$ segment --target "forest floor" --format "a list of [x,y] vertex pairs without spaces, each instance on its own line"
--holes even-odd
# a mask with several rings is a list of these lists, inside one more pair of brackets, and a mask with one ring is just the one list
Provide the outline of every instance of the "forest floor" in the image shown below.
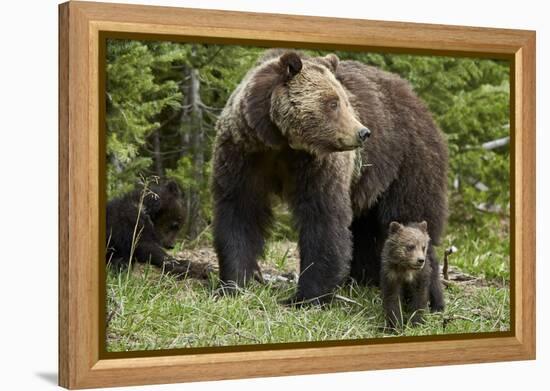
[[117,274],[109,270],[107,277],[107,351],[125,351],[296,342],[323,341],[348,339],[505,331],[510,328],[510,295],[507,280],[475,277],[451,265],[449,269],[449,279],[444,282],[445,287],[446,309],[441,313],[425,314],[425,324],[414,327],[406,326],[399,332],[386,332],[379,289],[351,284],[341,288],[330,305],[323,307],[289,308],[278,303],[292,295],[296,286],[298,261],[296,243],[289,241],[270,242],[260,263],[265,280],[264,284],[252,283],[234,297],[220,297],[215,293],[218,287],[216,257],[212,247],[206,246],[183,250],[174,255],[179,259],[187,259],[212,271],[207,279],[180,278],[165,274],[148,265],[136,265],[131,272]]

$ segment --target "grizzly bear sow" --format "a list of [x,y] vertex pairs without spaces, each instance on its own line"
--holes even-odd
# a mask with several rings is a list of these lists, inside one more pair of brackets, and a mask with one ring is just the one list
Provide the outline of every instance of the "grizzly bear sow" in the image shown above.
[[[349,274],[360,282],[379,283],[381,251],[390,221],[406,222],[427,220],[431,239],[429,255],[434,255],[431,245],[439,243],[446,217],[447,148],[442,136],[425,106],[414,93],[408,83],[397,76],[355,61],[341,61],[334,55],[313,58],[294,52],[269,51],[246,76],[230,97],[218,121],[213,164],[214,240],[219,261],[221,281],[227,285],[241,285],[251,278],[262,279],[257,259],[263,251],[264,239],[272,221],[271,194],[280,194],[289,204],[299,231],[300,275],[295,301],[312,300],[329,295]],[[443,309],[442,289],[434,284],[430,289],[432,309]]]
[[107,246],[106,261],[118,269],[127,267],[130,262],[130,257],[139,262],[148,262],[167,271],[180,274],[186,273],[189,268],[189,264],[185,262],[178,262],[167,254],[163,248],[174,248],[176,237],[182,227],[184,216],[184,210],[180,199],[181,195],[178,185],[173,180],[161,185],[153,185],[147,189],[140,188],[110,201],[107,206],[106,233]]
[[393,328],[400,327],[406,319],[403,309],[409,308],[412,312],[411,321],[413,325],[423,323],[422,315],[428,304],[429,290],[430,284],[440,284],[438,272],[434,273],[434,267],[439,268],[434,258],[427,257],[427,253],[430,239],[428,234],[426,221],[418,223],[411,223],[405,226],[397,222],[390,223],[388,236],[383,247],[381,258],[381,267],[380,284],[386,321]]

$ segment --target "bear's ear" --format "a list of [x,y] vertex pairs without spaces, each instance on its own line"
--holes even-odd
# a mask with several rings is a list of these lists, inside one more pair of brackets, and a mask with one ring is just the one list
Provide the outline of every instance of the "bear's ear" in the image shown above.
[[173,180],[168,180],[170,181],[166,182],[164,186],[167,191],[172,195],[177,197],[181,196],[181,192],[178,184]]
[[280,65],[284,72],[285,77],[287,80],[293,77],[301,71],[303,65],[300,56],[295,52],[287,52],[282,55],[279,60]]
[[389,230],[390,234],[393,234],[399,232],[403,227],[401,224],[395,221],[394,221],[390,223]]
[[332,72],[332,73],[336,74],[337,69],[339,64],[339,58],[334,54],[328,54],[328,55],[324,57],[325,62],[328,67]]
[[418,225],[421,230],[425,233],[427,233],[427,222],[425,221],[423,221],[418,224]]
[[[146,192],[143,202],[146,209],[146,212],[153,220],[161,208],[161,194],[162,188],[157,185],[151,185]],[[139,190],[142,191],[144,190]]]

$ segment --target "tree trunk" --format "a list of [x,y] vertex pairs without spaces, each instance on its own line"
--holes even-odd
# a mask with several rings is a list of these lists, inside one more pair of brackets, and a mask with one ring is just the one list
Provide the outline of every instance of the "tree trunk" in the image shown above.
[[190,100],[190,119],[191,141],[193,176],[195,185],[189,194],[190,202],[188,234],[191,239],[196,238],[203,228],[203,220],[201,214],[201,206],[202,202],[201,197],[200,190],[203,184],[204,153],[203,149],[204,139],[202,119],[202,109],[200,105],[200,86],[199,73],[197,69],[190,69],[190,92],[189,96]]
[[153,133],[153,154],[155,171],[155,175],[159,177],[159,178],[163,176],[163,166],[161,150],[161,141],[160,128]]
[[181,125],[180,142],[181,146],[180,158],[187,157],[191,159],[191,175],[193,179],[193,184],[184,189],[184,197],[187,208],[187,217],[185,227],[186,234],[191,240],[195,239],[204,227],[204,219],[201,212],[201,195],[200,190],[204,184],[204,135],[202,119],[203,115],[201,106],[200,93],[200,82],[198,69],[190,68],[184,68],[184,80],[189,81],[182,87],[184,95],[184,108],[180,119]]
[[[183,109],[181,113],[180,120],[180,148],[179,157],[181,158],[186,156],[189,149],[190,142],[189,131],[186,126],[189,122],[190,112],[190,104],[191,106],[190,97],[190,85],[184,83],[182,84],[183,104]],[[185,67],[182,76],[182,80],[186,80],[190,72],[189,68]]]

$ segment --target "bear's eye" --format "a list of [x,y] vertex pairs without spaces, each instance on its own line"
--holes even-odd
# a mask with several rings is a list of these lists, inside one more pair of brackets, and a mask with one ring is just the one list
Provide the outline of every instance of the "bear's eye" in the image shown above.
[[410,244],[406,246],[406,249],[409,251],[413,251],[415,249],[415,245],[411,244]]
[[172,223],[170,227],[171,229],[171,230],[175,231],[179,230],[180,226],[179,223],[175,222],[173,223]]
[[339,101],[337,100],[333,100],[331,101],[330,101],[329,105],[330,109],[335,110],[337,109],[339,105]]
[[422,251],[425,251],[426,250],[426,246],[424,244],[422,247]]

